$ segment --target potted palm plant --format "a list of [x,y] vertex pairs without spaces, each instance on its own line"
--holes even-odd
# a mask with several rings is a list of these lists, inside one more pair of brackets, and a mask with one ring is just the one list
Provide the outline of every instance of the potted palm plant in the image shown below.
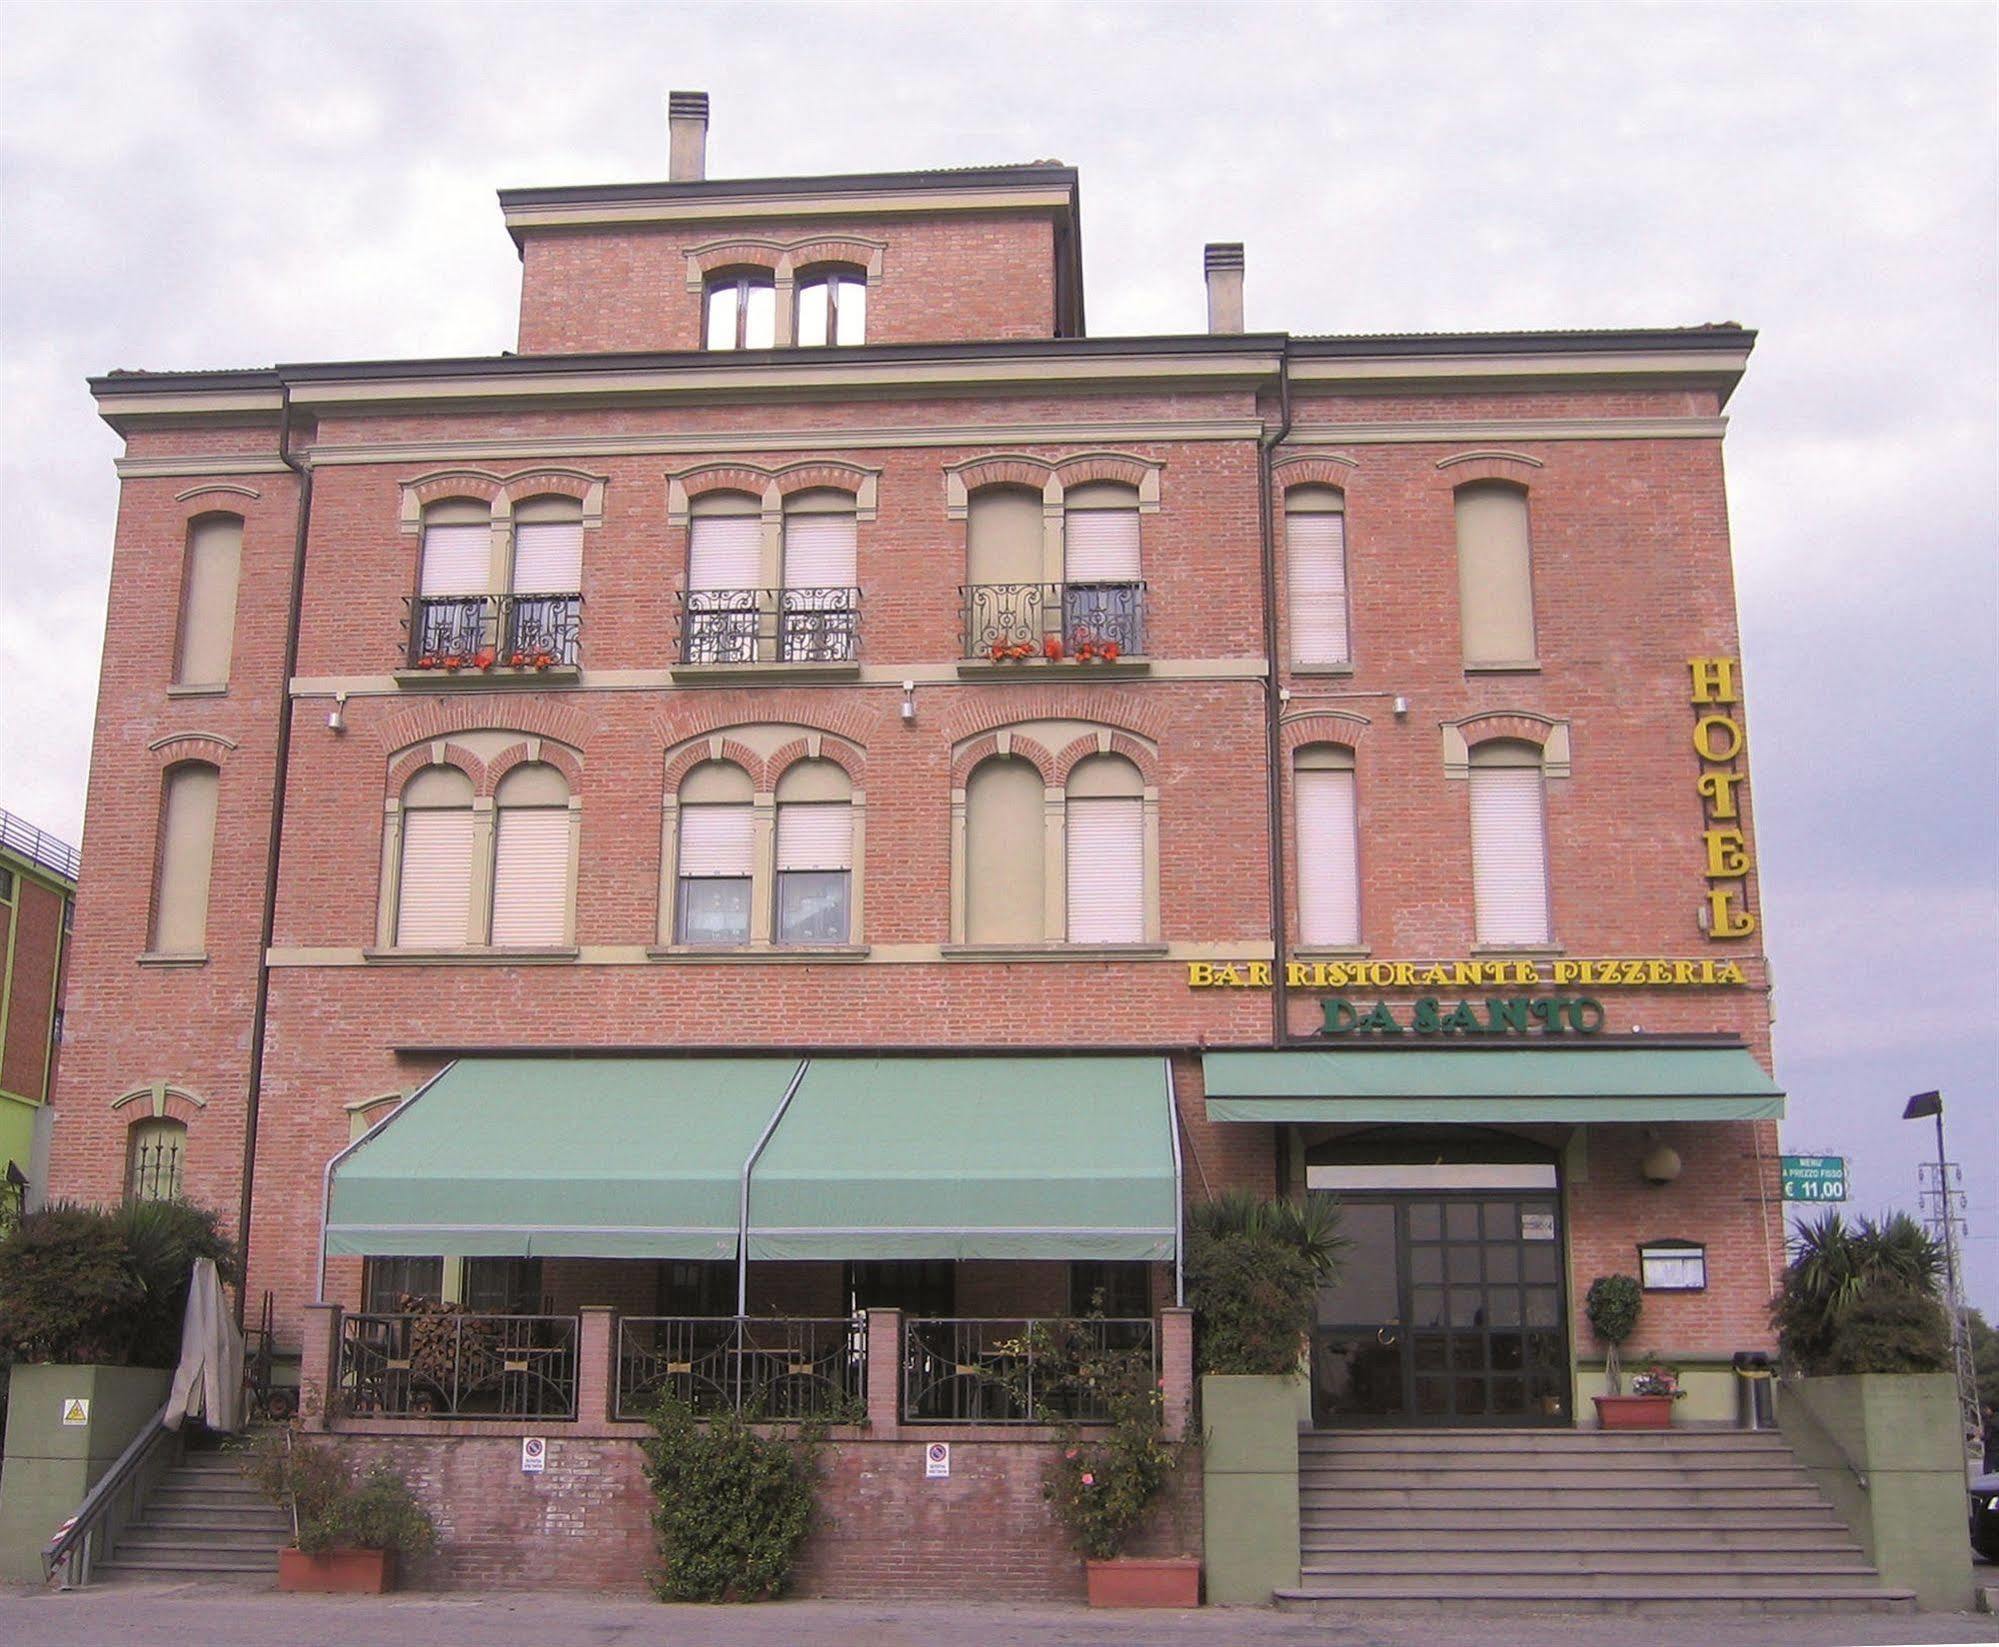
[[288,1591],[380,1594],[396,1587],[398,1557],[423,1553],[435,1545],[435,1526],[399,1472],[384,1460],[371,1465],[356,1484],[345,1462],[330,1447],[303,1439],[290,1427],[261,1434],[248,1446],[247,1472],[292,1518],[295,1543],[279,1552],[279,1589]]

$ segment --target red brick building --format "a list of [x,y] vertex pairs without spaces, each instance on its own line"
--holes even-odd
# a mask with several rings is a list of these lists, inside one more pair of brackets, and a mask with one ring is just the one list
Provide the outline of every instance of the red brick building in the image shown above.
[[[1685,1418],[1721,1417],[1727,1354],[1763,1346],[1782,1245],[1767,1007],[1722,466],[1723,409],[1753,344],[1743,329],[1350,337],[1244,332],[1241,247],[1210,246],[1206,335],[1099,339],[1085,334],[1076,174],[1059,165],[729,182],[702,177],[706,103],[676,98],[671,181],[502,193],[524,269],[518,354],[107,376],[91,386],[126,448],[89,806],[91,853],[53,1160],[63,1194],[154,1193],[139,1167],[170,1149],[180,1189],[244,1223],[251,1295],[274,1294],[279,1335],[375,1415],[464,1397],[411,1394],[409,1356],[368,1324],[413,1294],[558,1325],[513,1347],[567,1369],[554,1404],[613,1447],[611,1343],[685,1372],[700,1353],[609,1321],[788,1316],[833,1321],[870,1306],[939,1321],[1062,1314],[1102,1292],[1121,1317],[1174,1304],[1180,1203],[1228,1189],[1341,1195],[1357,1259],[1322,1302],[1312,1381],[1316,1423],[1591,1423],[1583,1293],[1599,1273],[1644,1273],[1642,1348],[1676,1359],[1695,1388]],[[880,1436],[918,1437],[919,1345],[873,1385]],[[992,1419],[975,1379],[947,1413]],[[1026,1532],[1023,1590],[1049,1572]],[[317,1299],[349,1314],[333,1347]]]

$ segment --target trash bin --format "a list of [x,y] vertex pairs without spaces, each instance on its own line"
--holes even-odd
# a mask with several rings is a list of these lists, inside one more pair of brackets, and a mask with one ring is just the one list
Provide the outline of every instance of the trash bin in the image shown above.
[[1732,1357],[1732,1366],[1736,1378],[1737,1410],[1737,1428],[1744,1430],[1768,1430],[1776,1427],[1774,1408],[1774,1377],[1768,1354],[1763,1352],[1736,1352]]

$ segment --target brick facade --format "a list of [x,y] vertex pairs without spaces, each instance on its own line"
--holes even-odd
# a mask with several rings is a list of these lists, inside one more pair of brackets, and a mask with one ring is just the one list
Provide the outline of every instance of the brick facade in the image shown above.
[[[1064,319],[1074,208],[923,206],[921,175],[837,181],[852,198],[808,217],[706,184],[653,186],[638,206],[565,190],[557,228],[506,200],[524,263],[519,359],[96,379],[100,406],[127,442],[89,803],[92,874],[83,898],[54,1167],[63,1194],[117,1196],[129,1119],[111,1100],[158,1080],[197,1093],[185,1184],[235,1221],[252,1144],[248,1294],[274,1293],[283,1337],[317,1294],[321,1175],[364,1101],[411,1090],[455,1055],[507,1049],[1145,1049],[1172,1057],[1189,1198],[1285,1184],[1282,1129],[1206,1118],[1201,1050],[1273,1044],[1273,990],[1189,988],[1189,961],[1267,961],[1295,950],[1297,866],[1283,828],[1284,937],[1272,941],[1268,739],[1288,820],[1290,752],[1323,741],[1354,752],[1364,955],[1412,962],[1474,954],[1468,787],[1449,754],[1485,737],[1566,738],[1570,764],[1545,783],[1554,949],[1535,956],[1732,960],[1743,986],[1603,989],[1606,1036],[1728,1035],[1771,1059],[1761,934],[1722,943],[1695,924],[1708,890],[1687,659],[1738,655],[1718,416],[1751,341],[1738,329],[1469,339],[1084,341]],[[1157,945],[1136,954],[1045,945],[1029,956],[951,952],[952,802],[973,763],[1014,733],[1053,777],[1098,747],[1130,754],[1157,795]],[[767,785],[791,758],[833,753],[865,797],[863,953],[748,962],[672,951],[664,796],[712,737]],[[1570,1297],[1655,1235],[1707,1242],[1709,1290],[1648,1304],[1651,1342],[1693,1356],[1761,1345],[1782,1240],[1772,1123],[1679,1123],[1543,1137],[1564,1152]],[[581,814],[571,953],[436,960],[383,951],[384,815],[411,773],[442,757],[484,792],[529,739],[564,770]],[[672,503],[680,476],[718,465],[753,494],[810,482],[872,491],[857,523],[858,667],[837,680],[766,667],[717,681],[675,673],[690,531]],[[986,478],[1053,485],[1141,473],[1146,667],[962,662],[963,487]],[[585,497],[580,670],[574,679],[410,677],[406,620],[417,585],[422,501],[542,493]],[[865,348],[702,354],[700,270],[878,251]],[[628,1442],[580,1442],[512,1509],[471,1489],[497,1469],[483,1444],[411,1441],[404,1450],[453,1505],[444,1565],[462,1583],[511,1563],[523,1533],[593,1529],[605,1483],[636,1471]],[[1496,477],[1527,491],[1537,667],[1467,671],[1461,657],[1454,489]],[[865,1547],[880,1592],[931,1593],[957,1571],[903,1482],[909,1462],[876,1443],[837,1451],[841,1511],[810,1559],[821,1589]],[[222,770],[205,959],[164,962],[146,955],[163,769],[190,758]],[[1332,672],[1292,668],[1282,493],[1300,483],[1344,493],[1352,665]],[[187,523],[220,508],[246,522],[229,689],[192,698],[169,689]],[[962,1490],[1010,1527],[1035,1523],[1028,1449],[994,1451]],[[989,1591],[1068,1594],[1074,1574],[1024,1531],[977,1573]],[[637,1533],[625,1526],[547,1557],[551,1582],[630,1582]],[[1052,1307],[1046,1277],[965,1269],[962,1294],[993,1313]],[[551,1267],[561,1306],[650,1304],[606,1269]],[[759,1283],[784,1308],[838,1309],[832,1265]],[[1635,1162],[1662,1139],[1683,1157],[1677,1181],[1645,1186]],[[1291,990],[1287,1037],[1312,1037],[1325,990]],[[360,1261],[333,1260],[325,1297],[356,1307]],[[260,980],[267,993],[253,1139],[247,1138]],[[267,933],[265,863],[281,797],[282,847]],[[312,476],[300,586],[292,588],[303,492],[292,463]],[[1265,509],[1277,652],[1266,645]]]

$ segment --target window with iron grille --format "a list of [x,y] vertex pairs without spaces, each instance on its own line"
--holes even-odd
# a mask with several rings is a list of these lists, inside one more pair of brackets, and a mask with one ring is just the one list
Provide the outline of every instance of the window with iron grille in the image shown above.
[[368,1258],[364,1261],[363,1282],[364,1310],[369,1313],[402,1313],[407,1300],[438,1302],[442,1300],[443,1258],[436,1256],[389,1256]]
[[159,1201],[179,1199],[182,1189],[187,1127],[181,1122],[168,1116],[141,1120],[131,1128],[128,1141],[127,1198],[134,1201]]

